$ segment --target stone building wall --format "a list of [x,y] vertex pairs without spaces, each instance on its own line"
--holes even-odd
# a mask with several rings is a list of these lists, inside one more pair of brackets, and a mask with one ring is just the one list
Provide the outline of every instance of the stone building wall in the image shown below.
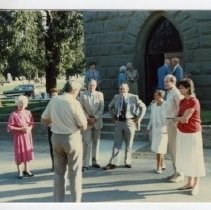
[[144,91],[145,83],[144,77],[145,73],[145,46],[147,38],[154,24],[159,17],[164,17],[171,21],[179,33],[182,41],[183,46],[184,70],[190,73],[193,80],[195,81],[197,94],[200,99],[203,106],[208,108],[211,104],[211,96],[210,92],[211,82],[211,11],[86,11],[84,14],[85,38],[85,53],[87,63],[94,60],[97,62],[102,79],[101,88],[104,93],[106,101],[109,101],[117,91],[116,79],[118,74],[119,67],[129,61],[133,62],[139,71],[140,77],[140,89]]

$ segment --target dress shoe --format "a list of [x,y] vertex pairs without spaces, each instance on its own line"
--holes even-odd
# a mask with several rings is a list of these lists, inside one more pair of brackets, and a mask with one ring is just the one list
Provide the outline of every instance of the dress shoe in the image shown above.
[[178,188],[178,190],[186,190],[193,189],[193,187],[189,185],[185,185],[185,186]]
[[82,172],[88,171],[89,169],[89,167],[82,167]]
[[97,168],[101,168],[99,164],[95,163],[94,164],[93,162],[92,167]]
[[23,175],[29,177],[33,177],[34,176],[31,172],[27,171],[23,171]]
[[132,165],[131,164],[127,164],[126,163],[125,168],[132,168]]
[[112,164],[108,164],[107,166],[103,167],[103,170],[111,170],[116,168],[116,165]]

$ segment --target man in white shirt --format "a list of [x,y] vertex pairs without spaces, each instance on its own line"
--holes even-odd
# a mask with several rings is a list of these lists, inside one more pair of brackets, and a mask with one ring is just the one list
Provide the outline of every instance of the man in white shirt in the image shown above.
[[85,171],[89,169],[90,160],[92,157],[92,166],[96,168],[100,168],[99,161],[98,152],[99,154],[100,133],[103,124],[102,119],[104,108],[104,97],[102,92],[96,91],[97,84],[96,80],[92,79],[90,81],[88,85],[88,90],[85,91],[80,94],[79,100],[85,112],[88,122],[88,126],[86,130],[82,132],[83,138],[84,150],[83,167],[83,171]]
[[173,176],[169,177],[170,178],[169,181],[175,183],[175,182],[179,182],[184,180],[184,176],[176,171],[175,163],[176,159],[176,142],[177,128],[174,122],[174,118],[176,117],[178,113],[180,100],[182,99],[182,96],[179,91],[176,87],[176,78],[172,75],[168,74],[164,79],[164,83],[166,91],[167,89],[166,95],[167,93],[166,102],[166,112],[167,122],[168,140],[169,152],[171,156],[174,169],[174,173]]
[[79,102],[76,98],[79,92],[80,87],[78,82],[74,81],[68,81],[64,87],[64,94],[60,96],[54,96],[50,101],[41,117],[41,122],[47,125],[51,124],[52,139],[54,158],[54,202],[64,202],[65,194],[65,181],[64,176],[68,165],[68,173],[70,184],[70,189],[73,202],[80,202],[82,193],[82,167],[83,149],[81,131],[87,129],[87,120],[83,110]]

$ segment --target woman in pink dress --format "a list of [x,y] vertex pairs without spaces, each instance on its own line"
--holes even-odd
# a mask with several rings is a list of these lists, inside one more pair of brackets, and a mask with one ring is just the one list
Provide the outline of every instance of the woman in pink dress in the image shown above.
[[[22,179],[24,175],[29,177],[33,176],[29,169],[28,162],[34,159],[34,154],[32,136],[31,130],[32,130],[34,123],[31,112],[30,111],[25,109],[27,107],[28,103],[28,98],[25,96],[19,96],[16,101],[17,108],[15,111],[11,113],[8,122],[8,132],[11,132],[13,136],[13,140],[15,157],[15,162],[17,165],[18,172],[18,176],[21,180]],[[22,171],[20,167],[23,162],[24,166],[24,170]]]

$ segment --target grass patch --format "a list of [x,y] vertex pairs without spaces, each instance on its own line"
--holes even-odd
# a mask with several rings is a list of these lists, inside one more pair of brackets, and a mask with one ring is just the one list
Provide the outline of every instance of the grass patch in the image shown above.
[[[32,111],[32,115],[33,115],[35,121],[40,121],[40,118],[42,113],[47,105],[48,101],[46,100],[32,100],[34,101],[29,101],[29,103],[27,109]],[[0,108],[0,121],[7,121],[10,113],[16,109],[16,107],[14,101],[3,101],[3,107]]]
[[211,111],[205,110],[201,112],[201,114],[202,124],[207,125],[209,125],[207,124],[211,125]]

